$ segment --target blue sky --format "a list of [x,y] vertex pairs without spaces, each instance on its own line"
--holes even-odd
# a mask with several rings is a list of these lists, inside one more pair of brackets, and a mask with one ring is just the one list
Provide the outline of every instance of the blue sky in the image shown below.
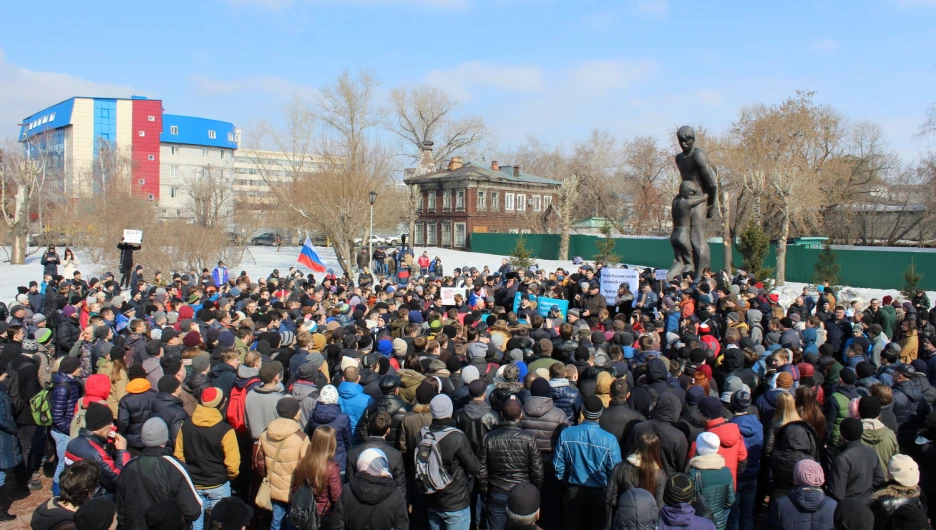
[[883,126],[889,145],[909,161],[926,147],[914,135],[929,105],[936,101],[936,0],[907,0],[750,2],[730,1],[706,3],[671,0],[572,1],[562,0],[168,0],[146,3],[119,1],[70,2],[51,0],[42,3],[6,2],[0,20],[0,138],[15,136],[17,120],[72,95],[126,97],[134,93],[163,98],[165,111],[227,120],[246,130],[263,117],[275,117],[292,93],[311,94],[346,68],[372,67],[382,81],[380,99],[399,84],[433,83],[461,99],[465,113],[483,116],[504,147],[516,146],[529,134],[570,148],[594,127],[611,129],[620,139],[648,133],[664,138],[683,123],[702,124],[712,131],[727,128],[742,105],[760,102],[777,103],[800,89],[816,90],[818,101],[835,107],[853,120],[872,120]]

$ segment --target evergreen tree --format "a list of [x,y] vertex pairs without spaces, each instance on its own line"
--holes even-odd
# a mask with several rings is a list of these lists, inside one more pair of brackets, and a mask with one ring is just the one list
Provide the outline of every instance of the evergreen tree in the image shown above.
[[614,254],[615,246],[616,242],[612,235],[612,228],[610,223],[605,223],[600,230],[603,237],[596,242],[598,252],[594,256],[595,261],[601,262],[610,267],[618,263],[620,259],[619,255]]
[[743,258],[741,269],[745,270],[767,286],[769,278],[773,276],[774,268],[764,266],[764,261],[768,254],[770,246],[770,238],[758,224],[751,218],[743,230],[739,233],[738,242],[738,248]]
[[533,259],[532,252],[526,247],[525,238],[521,233],[517,239],[509,261],[513,270],[518,271],[527,270],[533,263]]
[[916,272],[915,265],[912,261],[910,263],[902,274],[904,285],[901,291],[902,295],[908,300],[911,300],[915,295],[919,284],[922,279],[923,275]]
[[813,283],[817,285],[822,285],[824,281],[828,281],[831,286],[837,285],[840,266],[837,262],[837,254],[832,251],[830,241],[826,240],[822,250],[814,267]]

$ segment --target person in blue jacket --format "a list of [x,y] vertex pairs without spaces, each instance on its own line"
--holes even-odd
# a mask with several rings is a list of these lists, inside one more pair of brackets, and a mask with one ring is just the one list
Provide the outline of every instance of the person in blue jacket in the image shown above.
[[343,413],[348,415],[352,431],[351,444],[357,443],[358,424],[364,415],[366,409],[373,401],[372,397],[364,393],[363,386],[359,384],[360,376],[359,369],[354,366],[348,366],[343,372],[344,381],[338,387],[339,399],[338,403]]
[[217,267],[213,269],[212,274],[212,280],[215,286],[215,287],[219,288],[223,285],[227,284],[229,279],[229,270],[225,265],[223,261],[219,261]]

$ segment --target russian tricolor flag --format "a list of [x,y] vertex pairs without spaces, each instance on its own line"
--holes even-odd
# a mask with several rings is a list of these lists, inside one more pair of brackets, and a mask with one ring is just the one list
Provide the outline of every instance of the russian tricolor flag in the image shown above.
[[309,237],[307,237],[297,261],[314,272],[319,272],[321,273],[326,271],[326,266],[323,261],[317,253]]

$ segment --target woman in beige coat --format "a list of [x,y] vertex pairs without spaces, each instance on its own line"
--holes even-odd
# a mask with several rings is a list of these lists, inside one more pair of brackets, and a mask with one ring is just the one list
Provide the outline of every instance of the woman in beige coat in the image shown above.
[[272,421],[260,437],[258,457],[254,467],[260,475],[269,478],[273,515],[270,530],[279,530],[289,510],[292,492],[293,478],[296,469],[310,447],[309,441],[298,421],[301,407],[298,401],[291,397],[284,397],[277,402],[276,409],[278,418]]
[[110,392],[107,398],[107,404],[115,418],[117,417],[119,401],[127,394],[127,385],[129,381],[128,373],[123,360],[122,352],[112,348],[111,353],[116,353],[112,360],[109,352],[107,358],[99,368],[98,373],[107,375],[110,379],[111,383],[111,387]]

